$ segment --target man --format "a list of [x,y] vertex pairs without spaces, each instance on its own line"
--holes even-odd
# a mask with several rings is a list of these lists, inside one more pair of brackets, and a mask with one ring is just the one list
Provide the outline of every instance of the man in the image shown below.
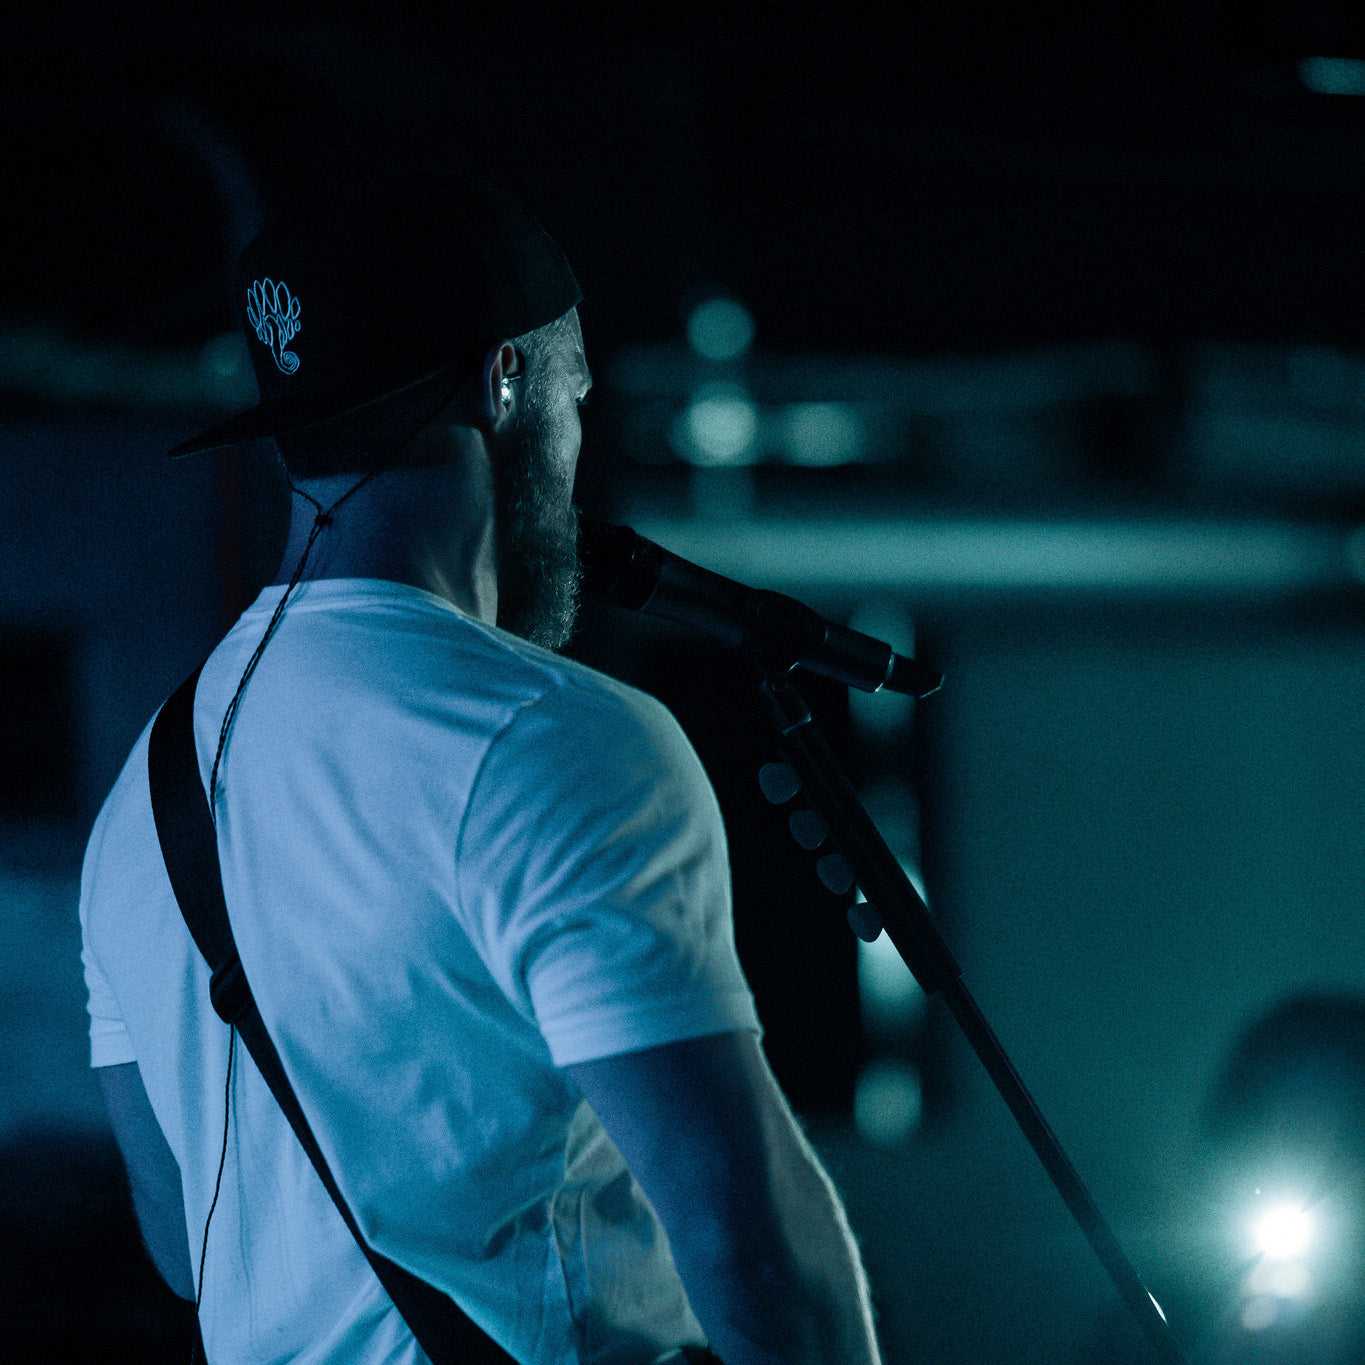
[[[671,716],[650,698],[550,652],[568,636],[578,583],[572,488],[581,435],[577,408],[591,384],[577,313],[578,288],[557,247],[511,203],[465,183],[433,178],[341,187],[269,228],[244,252],[237,283],[263,402],[181,450],[274,435],[298,496],[281,571],[208,659],[195,692],[195,734],[237,947],[264,1021],[348,1207],[372,1248],[444,1292],[518,1361],[558,1365],[680,1361],[710,1348],[729,1365],[875,1361],[866,1288],[839,1202],[763,1062],[753,1004],[734,954],[723,830],[708,782]],[[424,1357],[336,1210],[264,1082],[209,1005],[207,975],[171,893],[151,816],[145,732],[100,815],[86,856],[81,905],[93,1056],[151,1254],[172,1288],[199,1303],[209,1361],[420,1362]]]

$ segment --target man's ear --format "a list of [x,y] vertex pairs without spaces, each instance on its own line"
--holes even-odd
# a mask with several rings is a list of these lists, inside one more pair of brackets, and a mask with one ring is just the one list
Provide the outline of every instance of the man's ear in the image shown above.
[[483,363],[479,396],[480,414],[492,432],[499,433],[515,419],[518,408],[520,381],[524,375],[525,358],[510,341],[504,341],[488,350]]

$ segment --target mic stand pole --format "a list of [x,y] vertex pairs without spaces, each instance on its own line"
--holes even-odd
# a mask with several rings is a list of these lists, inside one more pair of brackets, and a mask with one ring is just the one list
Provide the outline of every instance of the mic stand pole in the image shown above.
[[856,932],[871,941],[882,927],[926,994],[940,993],[1122,1297],[1165,1362],[1184,1365],[1184,1357],[1161,1308],[1143,1284],[963,982],[959,968],[933,922],[927,908],[877,830],[820,731],[815,728],[808,705],[785,677],[796,661],[780,657],[768,661],[760,648],[749,650],[763,675],[761,687],[784,755],[808,798],[827,824],[834,843],[868,902],[849,912]]

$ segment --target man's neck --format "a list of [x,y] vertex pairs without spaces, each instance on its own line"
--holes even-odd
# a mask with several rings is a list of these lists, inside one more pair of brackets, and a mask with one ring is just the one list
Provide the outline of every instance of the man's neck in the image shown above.
[[[491,480],[481,476],[477,462],[453,461],[435,468],[388,470],[362,483],[360,474],[296,482],[332,519],[316,534],[300,579],[373,578],[409,584],[438,595],[469,614],[491,623],[497,619],[496,555]],[[274,583],[282,586],[291,580],[310,542],[319,513],[313,502],[294,493],[287,542]]]

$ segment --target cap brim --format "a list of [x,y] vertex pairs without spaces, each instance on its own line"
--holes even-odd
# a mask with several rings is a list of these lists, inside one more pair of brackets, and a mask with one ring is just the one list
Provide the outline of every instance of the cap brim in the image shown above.
[[426,383],[449,371],[457,362],[447,362],[415,378],[358,401],[333,395],[315,395],[304,401],[298,397],[265,401],[218,424],[196,437],[178,444],[169,451],[170,458],[177,458],[303,431],[361,410],[373,404]]
[[177,444],[169,452],[170,458],[179,458],[225,447],[258,441],[280,433],[279,415],[269,411],[273,405],[266,403],[230,418],[189,440]]

